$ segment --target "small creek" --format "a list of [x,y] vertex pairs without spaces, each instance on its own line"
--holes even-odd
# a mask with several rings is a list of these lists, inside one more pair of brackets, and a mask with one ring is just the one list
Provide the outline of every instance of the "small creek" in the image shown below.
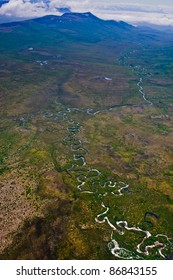
[[[76,108],[67,108],[67,109],[56,114],[51,115],[56,120],[65,121],[68,135],[64,139],[64,144],[69,147],[72,153],[72,159],[69,168],[67,169],[68,173],[73,173],[76,179],[78,191],[84,194],[93,195],[97,195],[99,203],[99,207],[104,209],[102,212],[97,214],[94,221],[100,224],[105,223],[110,227],[110,242],[107,244],[110,251],[116,258],[129,259],[142,259],[150,255],[150,250],[154,249],[156,255],[160,255],[161,258],[167,258],[163,250],[173,245],[172,240],[164,234],[158,234],[154,236],[148,231],[136,226],[130,226],[126,220],[119,220],[112,222],[111,211],[110,207],[105,204],[104,201],[105,197],[109,196],[113,197],[114,196],[118,197],[127,195],[129,187],[129,185],[123,181],[108,180],[102,181],[102,172],[94,168],[89,168],[86,161],[85,156],[89,153],[83,146],[82,140],[78,139],[77,135],[81,131],[81,126],[79,122],[71,117],[74,112],[85,113],[93,117],[101,112],[90,109],[84,110]],[[126,248],[120,247],[116,239],[116,234],[123,236],[128,230],[135,233],[139,232],[144,237],[139,238],[140,242],[136,246],[132,252]],[[141,79],[138,85],[140,88],[140,92],[144,92],[141,86]]]

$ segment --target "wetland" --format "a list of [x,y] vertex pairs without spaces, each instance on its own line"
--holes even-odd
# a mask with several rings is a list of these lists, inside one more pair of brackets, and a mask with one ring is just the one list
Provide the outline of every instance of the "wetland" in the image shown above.
[[[140,43],[138,41],[140,32],[134,29],[116,30],[107,23],[88,17],[82,28],[80,14],[75,20],[73,33],[67,23],[66,31],[62,31],[62,23],[49,24],[49,17],[27,23],[17,25],[9,24],[0,26],[0,109],[0,229],[0,259],[162,259],[171,259],[173,252],[173,146],[172,142],[173,130],[173,96],[172,92],[173,84],[172,76],[173,64],[171,59],[173,52],[171,34],[159,33],[147,37],[146,33],[155,31],[145,31]],[[90,35],[81,32],[80,28],[87,29],[88,21],[92,21],[94,28]],[[113,36],[115,32],[122,32],[122,37]],[[41,31],[39,41],[36,35],[37,30]],[[158,36],[156,40],[152,40],[151,36]],[[133,40],[129,39],[129,31]],[[14,43],[9,44],[14,37]]]

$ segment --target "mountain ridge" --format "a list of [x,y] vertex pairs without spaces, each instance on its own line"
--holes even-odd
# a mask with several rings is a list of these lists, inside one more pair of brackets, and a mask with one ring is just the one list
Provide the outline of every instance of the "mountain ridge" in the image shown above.
[[66,12],[59,16],[55,15],[46,15],[44,16],[31,19],[25,19],[27,20],[8,22],[4,23],[0,23],[0,26],[6,26],[19,25],[24,23],[37,22],[43,22],[48,20],[53,21],[53,20],[59,22],[57,21],[67,20],[67,21],[72,19],[76,21],[81,20],[81,19],[86,20],[90,19],[94,20],[98,22],[103,22],[113,24],[121,24],[125,26],[131,27],[135,27],[134,26],[126,22],[121,20],[122,21],[108,20],[104,20],[96,16],[90,12],[78,13]]
[[[60,40],[64,42],[78,42],[93,43],[106,41],[121,42],[133,44],[134,42],[138,43],[138,41],[150,43],[156,42],[162,38],[162,40],[166,36],[165,33],[160,31],[151,29],[151,30],[147,27],[136,27],[127,23],[123,21],[105,20],[99,18],[90,12],[80,13],[75,13],[67,12],[60,16],[52,15],[47,15],[42,17],[20,21],[5,23],[0,24],[0,30],[1,34],[5,34],[0,38],[3,45],[4,38],[9,37],[4,33],[13,33],[13,35],[17,41],[17,44],[20,45],[21,37],[24,43],[30,41],[34,43],[38,44],[38,35],[44,44],[49,41],[56,42],[56,44]],[[8,39],[10,42],[10,38]],[[29,45],[32,43],[28,43]]]
[[71,40],[89,42],[95,42],[109,40],[124,40],[129,38],[129,32],[134,33],[130,31],[132,31],[136,28],[122,21],[119,22],[107,20],[103,20],[97,17],[88,11],[84,13],[65,13],[60,16],[53,15],[49,15],[38,18],[31,19],[20,22],[12,22],[8,23],[0,24],[1,32],[7,28],[11,31],[16,32],[22,32],[23,36],[29,35],[33,32],[42,33],[46,34],[46,36],[53,38],[59,34],[59,36],[65,36],[66,39]]

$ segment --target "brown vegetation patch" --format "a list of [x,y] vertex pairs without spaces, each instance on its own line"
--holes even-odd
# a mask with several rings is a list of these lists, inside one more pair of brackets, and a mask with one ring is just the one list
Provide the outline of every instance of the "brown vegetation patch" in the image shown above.
[[10,174],[10,173],[2,178],[1,177],[0,194],[0,210],[1,208],[0,215],[0,253],[11,243],[15,233],[21,228],[25,220],[30,218],[36,215],[38,211],[32,201],[26,197],[25,188],[25,183],[22,182],[22,178],[16,178],[15,174]]

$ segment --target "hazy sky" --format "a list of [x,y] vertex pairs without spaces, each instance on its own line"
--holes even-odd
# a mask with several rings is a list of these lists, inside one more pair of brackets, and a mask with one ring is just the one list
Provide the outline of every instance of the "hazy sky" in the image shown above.
[[[48,14],[53,14],[60,15],[60,8],[67,8],[73,12],[84,12],[89,11],[93,13],[97,16],[106,19],[123,20],[127,22],[135,24],[139,22],[149,22],[154,24],[167,25],[173,25],[173,0],[121,0],[123,1],[117,0],[9,0],[9,2],[1,6],[0,11],[0,17],[13,18],[22,18],[37,17],[42,16]],[[1,3],[6,0],[0,0],[0,4]]]
[[[136,3],[140,4],[141,3],[145,5],[169,5],[173,6],[173,1],[171,0],[135,0],[137,1],[133,0],[121,0],[123,1],[115,0],[109,0],[106,2],[117,3]],[[102,2],[104,1],[100,1],[98,2]]]

